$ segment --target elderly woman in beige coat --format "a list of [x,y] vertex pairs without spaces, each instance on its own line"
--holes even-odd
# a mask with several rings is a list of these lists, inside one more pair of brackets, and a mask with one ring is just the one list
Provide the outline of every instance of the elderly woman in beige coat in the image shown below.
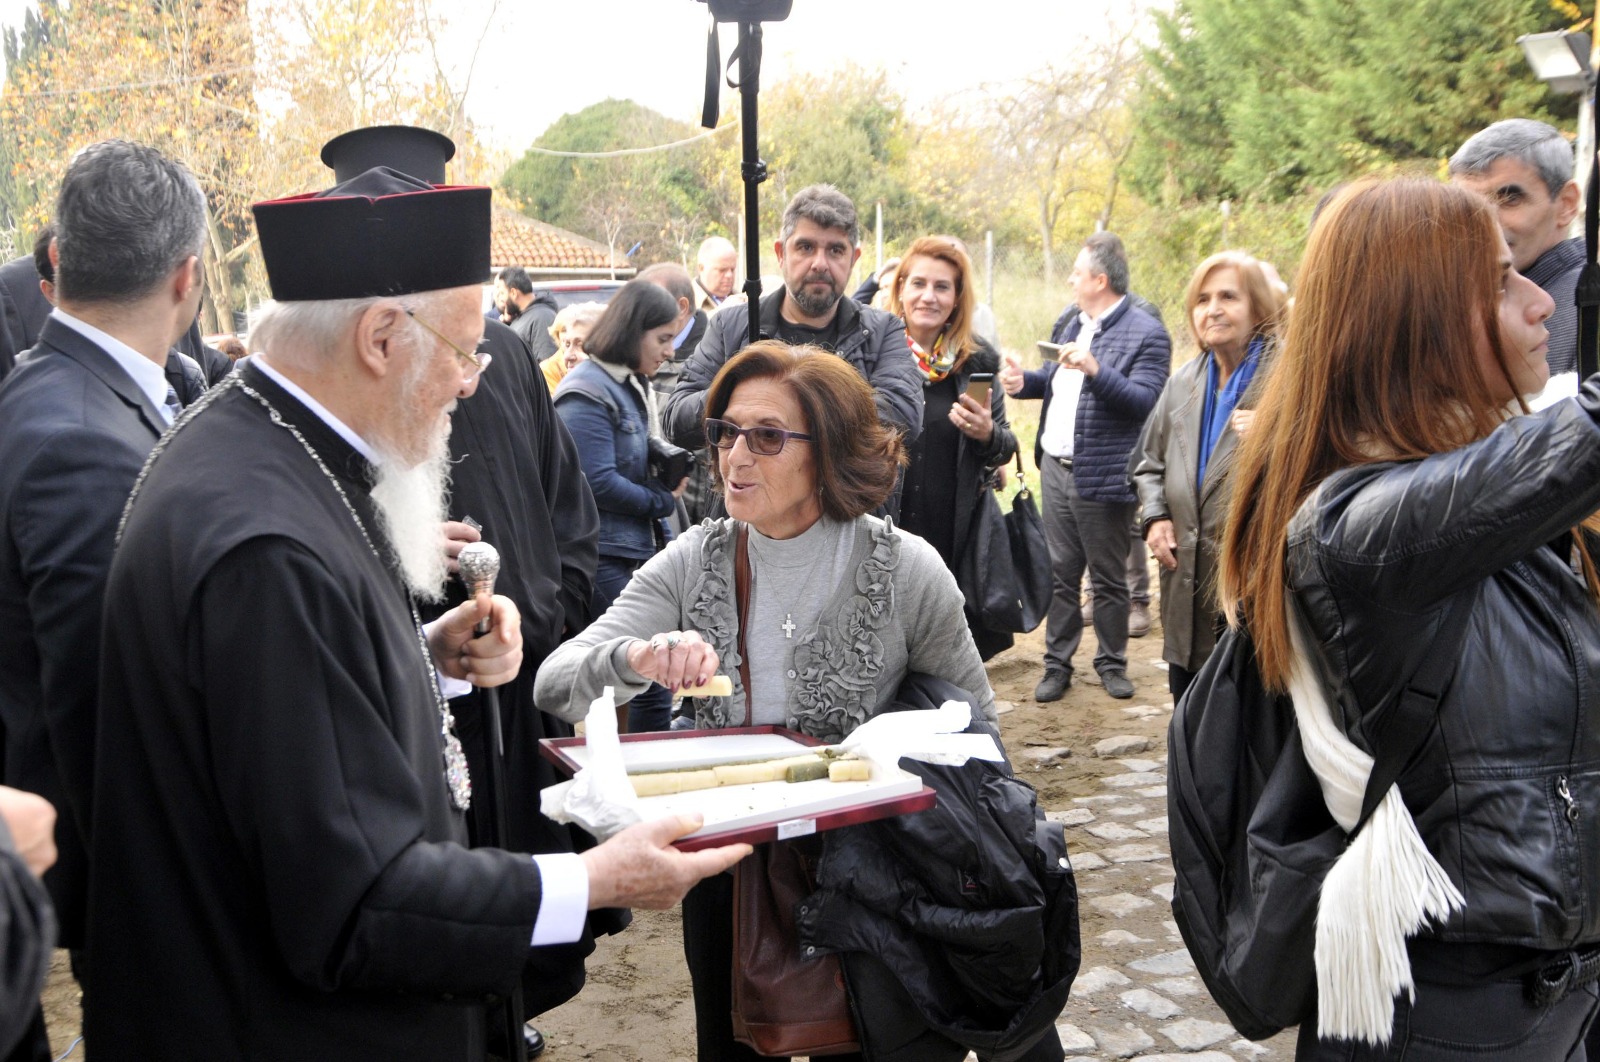
[[1129,465],[1141,505],[1141,524],[1148,545],[1161,566],[1161,611],[1170,691],[1179,698],[1215,646],[1218,611],[1214,587],[1216,548],[1227,506],[1227,479],[1234,449],[1251,418],[1247,396],[1258,369],[1270,351],[1280,317],[1281,298],[1257,260],[1234,251],[1208,257],[1194,272],[1185,295],[1186,316],[1202,354],[1173,373],[1149,418]]

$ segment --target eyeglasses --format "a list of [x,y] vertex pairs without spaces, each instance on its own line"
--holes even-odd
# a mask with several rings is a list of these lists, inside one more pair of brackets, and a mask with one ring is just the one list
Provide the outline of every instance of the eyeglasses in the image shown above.
[[469,382],[487,369],[492,361],[492,355],[487,352],[478,353],[467,351],[419,316],[411,309],[405,307],[404,312],[422,328],[451,348],[455,355],[466,363],[470,370],[466,378]]
[[754,454],[764,456],[774,456],[780,454],[789,440],[812,441],[812,435],[768,426],[758,426],[742,428],[732,423],[716,419],[706,419],[705,424],[706,438],[711,445],[721,449],[731,449],[739,437],[743,436],[750,451]]

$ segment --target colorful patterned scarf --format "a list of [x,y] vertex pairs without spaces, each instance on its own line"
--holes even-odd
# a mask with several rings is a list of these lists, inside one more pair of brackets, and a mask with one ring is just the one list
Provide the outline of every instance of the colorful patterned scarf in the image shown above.
[[931,352],[926,351],[913,339],[908,330],[906,337],[908,345],[915,358],[918,367],[929,383],[936,383],[944,379],[952,370],[956,361],[956,353],[947,349],[945,344],[946,336],[942,332],[935,342]]

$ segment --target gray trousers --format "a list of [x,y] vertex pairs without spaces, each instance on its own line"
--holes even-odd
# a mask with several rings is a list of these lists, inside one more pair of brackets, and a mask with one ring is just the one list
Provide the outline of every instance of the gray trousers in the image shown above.
[[1149,552],[1136,520],[1133,526],[1130,546],[1127,557],[1127,577],[1129,584],[1131,601],[1149,606],[1150,600]]
[[1099,647],[1094,662],[1096,672],[1126,668],[1129,602],[1127,571],[1129,532],[1138,502],[1108,503],[1083,500],[1077,495],[1071,472],[1046,455],[1041,472],[1043,503],[1041,512],[1052,561],[1053,593],[1046,624],[1045,667],[1073,671],[1072,659],[1082,639],[1079,586],[1086,569],[1093,592],[1093,624]]

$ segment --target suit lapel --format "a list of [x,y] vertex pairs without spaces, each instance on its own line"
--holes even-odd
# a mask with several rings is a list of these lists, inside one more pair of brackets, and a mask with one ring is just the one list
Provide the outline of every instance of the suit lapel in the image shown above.
[[38,346],[51,348],[76,362],[99,380],[129,406],[137,410],[145,423],[158,438],[167,428],[166,419],[156,408],[147,395],[109,354],[76,330],[52,318],[47,319],[40,333]]

